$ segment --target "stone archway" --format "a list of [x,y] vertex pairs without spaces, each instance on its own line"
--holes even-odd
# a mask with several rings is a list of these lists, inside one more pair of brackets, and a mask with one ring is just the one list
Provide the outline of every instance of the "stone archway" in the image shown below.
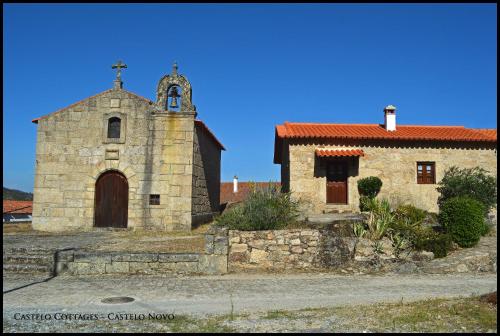
[[95,227],[103,227],[126,228],[127,226],[128,214],[128,208],[129,188],[127,179],[123,174],[116,170],[108,170],[99,176],[96,182],[95,187],[94,224]]

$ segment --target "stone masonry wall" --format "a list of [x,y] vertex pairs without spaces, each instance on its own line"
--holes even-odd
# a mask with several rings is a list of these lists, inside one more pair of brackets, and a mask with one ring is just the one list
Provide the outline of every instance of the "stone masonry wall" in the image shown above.
[[205,275],[224,274],[228,272],[227,263],[228,241],[226,229],[211,228],[205,236],[205,253],[156,253],[124,252],[98,252],[82,250],[70,250],[58,251],[55,256],[56,274],[87,275],[110,274],[176,274]]
[[[480,166],[496,176],[496,146],[489,145],[489,147],[467,144],[450,144],[400,143],[396,144],[359,142],[351,143],[303,143],[296,141],[289,144],[289,158],[283,157],[283,163],[289,160],[290,172],[290,188],[296,197],[305,201],[305,213],[312,214],[334,209],[359,211],[359,194],[357,188],[357,181],[362,178],[370,176],[378,176],[383,183],[379,197],[388,198],[392,205],[404,203],[409,203],[432,212],[438,212],[437,201],[439,195],[436,189],[438,184],[417,184],[417,161],[435,161],[436,183],[440,181],[444,175],[445,170],[454,165],[468,168]],[[315,148],[355,148],[364,150],[365,156],[348,158],[348,205],[334,205],[326,204],[326,163],[315,156]]]
[[192,222],[193,226],[208,222],[213,218],[213,214],[219,212],[220,194],[220,166],[221,150],[207,134],[200,125],[196,125],[194,135],[193,164],[192,201]]
[[344,265],[353,259],[357,238],[351,237],[340,237],[336,232],[329,230],[305,229],[293,229],[287,230],[245,231],[229,230],[229,237],[228,272],[255,271],[274,271],[329,268]]
[[[94,224],[94,197],[96,181],[103,172],[113,169],[123,173],[127,179],[129,187],[128,218],[128,227],[164,230],[191,230],[192,162],[194,123],[194,113],[152,113],[154,103],[122,89],[112,89],[74,104],[67,108],[38,120],[33,211],[33,228],[41,231],[90,230]],[[106,138],[107,119],[113,116],[121,117],[121,138],[111,142]],[[160,194],[160,205],[149,205],[149,194]]]

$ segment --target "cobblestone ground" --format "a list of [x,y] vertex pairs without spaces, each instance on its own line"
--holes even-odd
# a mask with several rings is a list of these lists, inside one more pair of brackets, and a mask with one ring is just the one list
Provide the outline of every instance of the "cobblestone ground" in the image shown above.
[[[3,321],[4,331],[63,331],[69,326],[81,325],[84,331],[141,331],[141,323],[128,324],[123,321],[110,320],[108,314],[124,313],[137,314],[161,313],[186,314],[199,317],[209,314],[252,313],[261,311],[344,306],[369,303],[411,301],[429,298],[477,295],[495,291],[497,286],[497,276],[493,273],[479,275],[470,274],[450,275],[398,275],[392,274],[381,276],[370,275],[344,276],[328,274],[264,275],[239,275],[183,277],[139,276],[123,276],[75,277],[59,276],[46,281],[42,278],[29,278],[25,276],[4,276]],[[59,312],[78,314],[99,314],[100,324],[93,321],[48,321],[15,320],[15,314],[29,314],[34,313],[53,314]],[[125,296],[136,298],[134,302],[123,304],[101,304],[102,298]],[[166,324],[159,324],[153,329],[160,332]]]

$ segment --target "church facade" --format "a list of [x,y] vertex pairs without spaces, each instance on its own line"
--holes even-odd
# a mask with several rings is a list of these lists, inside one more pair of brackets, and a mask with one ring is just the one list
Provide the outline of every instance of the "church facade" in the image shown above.
[[170,231],[175,230],[188,231],[194,226],[211,220],[214,214],[219,212],[221,152],[225,148],[203,122],[197,119],[196,107],[192,103],[192,88],[186,77],[177,73],[177,65],[174,64],[171,74],[163,76],[158,83],[156,102],[123,89],[120,70],[127,66],[120,62],[112,67],[119,69],[113,88],[78,102],[53,113],[33,120],[37,125],[35,176],[32,225],[35,230],[50,231],[91,230],[95,228],[126,228]]

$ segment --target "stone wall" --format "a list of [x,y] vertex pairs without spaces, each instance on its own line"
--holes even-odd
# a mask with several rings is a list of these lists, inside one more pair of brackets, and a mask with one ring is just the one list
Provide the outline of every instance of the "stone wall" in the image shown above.
[[229,239],[228,268],[230,272],[251,271],[272,271],[316,269],[336,267],[350,262],[354,257],[354,250],[357,239],[352,237],[340,237],[336,232],[329,230],[305,229],[293,229],[288,230],[245,231],[229,230]]
[[[437,184],[417,184],[416,170],[418,161],[435,161],[436,182],[440,181],[444,175],[445,170],[454,165],[468,168],[479,166],[496,175],[496,145],[475,145],[468,143],[455,144],[451,143],[438,144],[434,142],[429,143],[403,142],[398,143],[376,142],[344,142],[340,141],[333,143],[318,141],[314,143],[308,143],[295,140],[288,142],[288,150],[283,149],[283,162],[289,162],[289,181],[284,182],[285,187],[289,182],[289,189],[294,192],[294,196],[303,200],[305,205],[304,211],[309,214],[319,213],[333,209],[359,211],[359,194],[357,188],[357,181],[362,178],[370,176],[377,176],[382,180],[383,184],[379,197],[388,198],[393,205],[404,203],[410,203],[418,207],[434,212],[438,212],[437,203],[438,195]],[[348,205],[331,205],[326,203],[326,165],[324,160],[315,157],[315,148],[355,148],[364,150],[365,156],[348,158]]]
[[192,201],[192,222],[193,226],[207,222],[212,219],[214,214],[219,212],[220,202],[220,162],[221,152],[219,146],[216,145],[200,124],[196,124],[194,135],[193,164]]
[[56,274],[64,273],[73,275],[102,274],[172,274],[208,275],[223,274],[228,272],[227,263],[228,241],[227,230],[214,228],[205,234],[205,253],[152,253],[130,252],[96,252],[84,250],[73,250],[59,251],[55,253]]
[[[33,211],[33,229],[42,231],[89,230],[93,227],[95,183],[99,176],[107,170],[116,170],[124,174],[129,183],[128,227],[164,230],[191,230],[192,171],[194,122],[195,113],[154,112],[154,103],[122,89],[112,89],[74,104],[69,107],[38,120]],[[111,142],[106,138],[107,120],[111,116],[119,116],[122,120],[121,138]],[[160,194],[160,205],[149,205],[149,194]]]

